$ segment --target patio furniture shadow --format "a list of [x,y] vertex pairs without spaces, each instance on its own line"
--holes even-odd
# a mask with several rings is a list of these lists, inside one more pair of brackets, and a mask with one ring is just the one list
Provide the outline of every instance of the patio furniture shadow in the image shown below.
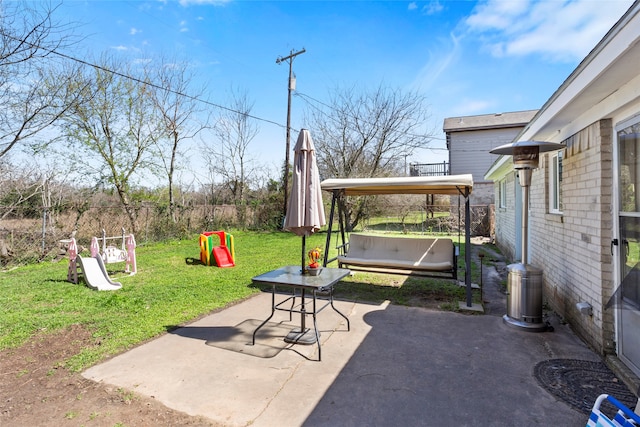
[[291,326],[274,322],[269,322],[257,332],[255,345],[252,345],[252,333],[262,321],[255,319],[248,319],[235,326],[187,326],[181,327],[169,326],[165,327],[169,333],[181,336],[205,341],[206,345],[236,352],[262,358],[270,358],[275,356],[282,350],[290,346],[281,339],[290,331]]

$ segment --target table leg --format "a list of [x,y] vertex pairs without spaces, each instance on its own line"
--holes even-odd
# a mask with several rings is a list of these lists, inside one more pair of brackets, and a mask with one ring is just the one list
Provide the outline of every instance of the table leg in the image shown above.
[[291,298],[292,300],[291,307],[289,310],[289,322],[293,321],[292,320],[293,309],[294,309],[296,298],[296,292],[295,287],[292,291],[292,295]]
[[303,288],[301,292],[301,330],[304,331],[306,330],[306,317],[305,296],[305,289]]
[[313,323],[315,334],[315,336],[318,348],[318,361],[321,361],[321,346],[318,328],[317,327],[316,315],[317,311],[316,306],[316,291],[313,291],[313,314],[312,312]]
[[[306,317],[307,313],[305,303],[305,289],[302,287],[301,298],[301,307],[300,311],[301,317],[301,328],[292,330],[283,340],[288,343],[309,345],[319,341],[318,338],[318,332],[316,328],[313,332],[306,327]],[[315,305],[314,307],[314,327],[315,325]]]
[[252,340],[252,345],[255,345],[256,333],[257,335],[258,330],[262,328],[274,315],[275,311],[275,285],[273,285],[272,288],[272,310],[270,316],[265,320],[254,330]]
[[335,312],[336,312],[346,320],[347,324],[347,331],[350,331],[350,322],[347,316],[345,315],[341,312],[334,306],[333,293],[333,289],[331,289],[330,298],[330,302],[331,306]]

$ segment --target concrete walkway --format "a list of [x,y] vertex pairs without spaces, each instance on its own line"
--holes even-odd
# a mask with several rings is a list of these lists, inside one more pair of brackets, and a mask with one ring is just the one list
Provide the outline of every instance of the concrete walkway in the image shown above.
[[322,361],[317,362],[317,346],[287,345],[281,338],[300,321],[295,315],[291,323],[286,313],[279,313],[259,332],[256,346],[251,345],[251,331],[270,314],[270,294],[263,293],[158,338],[87,370],[83,376],[155,398],[167,406],[194,415],[202,415],[224,426],[387,426],[393,425],[520,426],[542,425],[584,426],[587,418],[540,387],[532,373],[535,363],[554,358],[567,358],[600,361],[566,326],[553,321],[555,332],[531,333],[505,325],[499,314],[471,315],[383,304],[379,306],[338,300],[336,306],[351,320],[351,330],[347,332],[345,320],[329,308],[319,313],[318,322],[321,333]]

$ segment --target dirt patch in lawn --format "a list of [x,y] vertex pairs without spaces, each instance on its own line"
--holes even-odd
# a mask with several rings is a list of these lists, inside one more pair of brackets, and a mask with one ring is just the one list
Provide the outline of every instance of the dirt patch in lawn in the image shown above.
[[13,426],[21,425],[46,426],[209,426],[217,425],[205,418],[192,416],[170,409],[154,399],[138,395],[134,392],[91,381],[63,367],[65,360],[77,353],[78,349],[98,345],[89,332],[78,324],[65,330],[52,334],[41,333],[21,347],[0,352],[0,425]]
[[[169,426],[220,426],[205,417],[193,416],[170,409],[154,399],[137,394],[133,391],[94,382],[64,368],[65,361],[80,351],[78,349],[101,345],[91,335],[90,331],[78,324],[57,333],[39,333],[22,347],[0,351],[0,426],[92,426],[119,427],[150,426],[158,427]],[[441,298],[435,293],[414,289],[402,304],[438,309],[446,299]],[[346,292],[345,298],[358,296],[365,300],[375,301],[378,297],[370,285],[363,285],[354,290],[355,294],[351,296],[343,286],[335,293]],[[403,286],[404,280],[395,277],[384,285],[398,287]],[[489,306],[489,314],[494,300],[503,301],[505,295],[498,295]],[[478,263],[476,242],[472,258]],[[492,310],[503,315],[504,307]],[[484,275],[496,269],[484,268]]]

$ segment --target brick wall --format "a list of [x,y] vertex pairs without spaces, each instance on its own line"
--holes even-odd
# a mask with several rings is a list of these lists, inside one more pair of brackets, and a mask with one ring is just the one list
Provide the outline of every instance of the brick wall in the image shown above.
[[474,182],[473,190],[470,196],[470,201],[471,205],[490,205],[494,203],[494,183],[490,182],[484,182],[476,183]]
[[[613,186],[613,128],[610,120],[600,120],[564,141],[568,147],[563,152],[562,196],[563,214],[550,214],[548,201],[549,165],[551,154],[542,154],[539,167],[533,173],[530,191],[529,228],[529,255],[531,264],[543,269],[544,298],[551,308],[565,318],[582,338],[597,351],[603,354],[615,352],[614,309],[603,309],[613,293],[614,281],[613,261],[610,246],[613,236],[612,196]],[[509,173],[505,178],[507,182],[507,206],[501,209],[498,204],[499,182],[494,183],[496,210],[496,243],[506,257],[515,263],[515,245],[517,233],[522,231],[516,228],[515,173]],[[576,306],[577,302],[588,302],[593,308],[593,316],[587,316],[578,312]]]
[[[550,154],[542,155],[540,167],[534,171],[530,193],[530,207],[529,222],[530,244],[529,251],[531,264],[543,268],[544,291],[545,299],[553,309],[569,321],[575,331],[596,350],[602,353],[615,352],[614,335],[614,315],[612,309],[604,311],[604,307],[613,291],[613,262],[610,249],[613,221],[612,213],[613,131],[610,120],[601,120],[567,139],[563,155],[562,191],[563,214],[548,214],[548,187]],[[588,302],[593,308],[593,316],[582,315],[576,308],[577,302]]]

